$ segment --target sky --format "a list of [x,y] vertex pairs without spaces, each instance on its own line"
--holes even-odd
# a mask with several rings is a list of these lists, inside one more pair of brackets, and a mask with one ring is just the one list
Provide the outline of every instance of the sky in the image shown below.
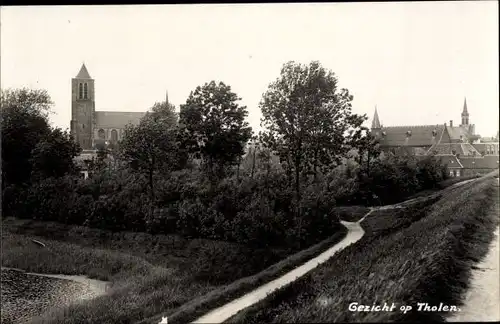
[[119,111],[146,111],[156,102],[163,101],[168,90],[169,101],[179,107],[196,87],[212,80],[221,81],[231,86],[249,111],[248,121],[255,130],[259,130],[260,112],[259,103],[269,84],[278,78],[282,64],[291,60],[302,63],[317,60],[337,75],[340,87],[348,89],[353,96],[353,112],[368,115],[370,125],[376,105],[383,126],[395,126],[454,123],[459,125],[465,96],[472,123],[476,124],[476,132],[484,136],[495,136],[499,128],[498,1],[462,1],[454,2],[348,3],[189,5],[58,6],[2,7],[0,15],[1,31],[0,45],[1,89],[24,87],[46,89],[54,102],[51,124],[65,129],[69,127],[71,112],[71,78],[75,77],[84,62],[95,83],[96,110]]

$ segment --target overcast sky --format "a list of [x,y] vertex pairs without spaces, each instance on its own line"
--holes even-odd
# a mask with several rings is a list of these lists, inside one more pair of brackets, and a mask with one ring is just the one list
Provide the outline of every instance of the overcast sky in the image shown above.
[[183,103],[194,88],[212,80],[226,82],[242,99],[242,103],[248,107],[251,127],[258,128],[260,116],[258,104],[269,83],[277,78],[282,64],[290,60],[305,63],[315,59],[337,74],[340,86],[348,88],[354,96],[353,104],[355,112],[368,114],[370,123],[376,104],[384,126],[399,125],[442,124],[452,119],[459,125],[463,101],[467,97],[471,123],[476,123],[476,131],[485,137],[495,135],[499,127],[498,1],[466,2],[438,2],[295,4],[119,6],[25,7],[1,7],[1,88],[26,86],[47,89],[56,105],[51,120],[54,126],[69,127],[71,106],[70,83],[84,61],[96,85],[96,110],[127,111],[147,111],[154,102],[164,100],[166,89],[171,103],[177,106]]

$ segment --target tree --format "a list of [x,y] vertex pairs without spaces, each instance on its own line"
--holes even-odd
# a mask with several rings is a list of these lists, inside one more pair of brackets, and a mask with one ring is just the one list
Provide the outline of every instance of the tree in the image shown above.
[[366,156],[366,171],[369,176],[370,172],[370,164],[373,159],[378,157],[381,152],[379,143],[376,137],[374,137],[371,133],[367,132],[367,133],[356,141],[356,146],[358,150],[359,159],[359,163],[363,168],[363,164]]
[[174,108],[166,104],[154,104],[152,112],[148,113],[140,122],[138,126],[126,125],[125,134],[120,144],[121,155],[126,160],[130,162],[133,168],[146,174],[149,182],[151,200],[154,204],[155,198],[154,173],[160,171],[168,173],[178,165],[178,149],[176,117]]
[[174,128],[178,123],[179,118],[178,114],[175,110],[175,106],[165,101],[163,102],[158,102],[153,105],[150,112],[148,112],[144,118],[153,118],[156,122],[160,122],[167,127]]
[[39,143],[51,133],[51,129],[48,122],[48,115],[52,102],[48,93],[44,90],[21,88],[23,89],[10,89],[1,91],[1,103],[2,109],[1,113],[2,151],[2,179],[3,187],[9,184],[20,184],[29,182],[32,171],[32,152]]
[[317,174],[322,167],[329,167],[334,163],[338,163],[341,157],[346,154],[353,144],[361,135],[361,125],[367,117],[351,113],[351,102],[353,98],[346,89],[338,90],[336,77],[334,73],[323,68],[319,62],[313,61],[307,65],[299,64],[291,61],[283,65],[280,76],[275,82],[271,83],[268,89],[263,95],[260,105],[263,117],[260,124],[264,128],[262,139],[265,144],[280,156],[280,159],[285,166],[290,181],[295,177],[295,189],[298,199],[300,199],[300,176],[302,172]]
[[36,145],[31,154],[32,173],[38,178],[53,177],[61,177],[67,174],[76,172],[77,170],[73,159],[80,153],[81,149],[68,132],[63,132],[60,128],[55,128],[43,139]]
[[184,105],[180,109],[180,123],[183,130],[183,145],[188,148],[190,152],[199,155],[210,174],[220,177],[225,167],[237,164],[240,158],[244,153],[244,146],[251,136],[251,129],[245,119],[248,114],[245,106],[238,105],[237,101],[242,99],[232,92],[230,87],[221,82],[212,81],[202,86],[198,86],[190,95]]

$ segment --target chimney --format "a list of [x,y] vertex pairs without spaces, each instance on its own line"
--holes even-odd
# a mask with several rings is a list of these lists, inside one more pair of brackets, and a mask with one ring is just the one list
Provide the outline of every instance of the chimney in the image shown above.
[[454,121],[450,120],[450,127],[453,127],[453,122]]

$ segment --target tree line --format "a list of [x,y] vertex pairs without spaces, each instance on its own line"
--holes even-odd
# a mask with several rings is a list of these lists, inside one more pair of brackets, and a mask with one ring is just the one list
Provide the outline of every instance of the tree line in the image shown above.
[[[156,103],[137,125],[127,125],[123,139],[111,150],[100,146],[97,158],[89,165],[92,176],[87,180],[79,179],[74,159],[81,151],[69,133],[49,126],[48,117],[52,103],[47,91],[24,89],[2,90],[2,189],[4,215],[57,221],[110,229],[174,233],[194,237],[206,237],[259,245],[268,244],[298,248],[332,234],[340,225],[334,210],[337,205],[389,203],[435,185],[446,177],[445,167],[432,157],[417,161],[413,156],[399,157],[381,154],[378,144],[363,125],[368,117],[351,112],[353,97],[347,89],[339,88],[336,75],[314,60],[308,64],[289,62],[284,64],[277,79],[269,85],[260,102],[262,131],[255,135],[247,121],[248,109],[238,102],[242,99],[222,82],[211,81],[194,89],[178,110],[167,102]],[[115,161],[112,168],[107,161],[111,155]]]

